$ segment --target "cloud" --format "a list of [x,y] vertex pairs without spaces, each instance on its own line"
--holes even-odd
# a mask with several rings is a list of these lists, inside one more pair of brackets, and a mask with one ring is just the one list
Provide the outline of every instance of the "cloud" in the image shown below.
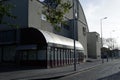
[[[104,23],[104,25],[105,25],[110,28],[110,26],[112,30],[114,28],[112,26],[114,25],[119,26],[120,24],[120,19],[119,21],[120,16],[120,12],[119,9],[120,5],[118,4],[120,4],[120,0],[100,0],[98,1],[102,1],[97,3],[98,0],[85,0],[88,1],[88,4],[86,1],[87,5],[86,3],[85,7],[83,3],[83,7],[86,17],[89,27],[90,31],[93,31],[94,28],[95,30],[95,26],[98,30],[99,28],[97,27],[100,27],[100,19],[104,17],[108,17],[108,19],[102,23]],[[97,4],[98,5],[95,4],[96,2]],[[92,2],[89,2],[90,1]]]
[[[103,25],[102,28],[103,26],[103,37],[107,38],[110,37],[110,32],[114,38],[116,38],[120,45],[120,39],[119,34],[120,36],[120,31],[117,30],[120,30],[120,9],[119,11],[120,5],[120,0],[80,0],[82,6],[84,10],[87,21],[89,27],[89,31],[98,31],[96,32],[100,33],[100,19],[104,17],[108,17],[107,19],[102,21]],[[114,30],[116,31],[111,33],[112,30]]]

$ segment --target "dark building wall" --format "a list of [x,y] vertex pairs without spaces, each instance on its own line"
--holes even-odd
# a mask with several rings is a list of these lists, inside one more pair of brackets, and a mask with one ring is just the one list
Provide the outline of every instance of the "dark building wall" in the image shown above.
[[[9,4],[11,4],[15,7],[11,9],[11,13],[18,18],[15,19],[10,18],[6,17],[3,17],[3,21],[5,21],[11,24],[17,25],[21,28],[22,27],[28,26],[28,0],[10,0],[6,2]],[[15,28],[13,27],[12,27],[5,25],[0,24],[0,30],[4,30],[8,29],[7,30]]]
[[2,61],[2,49],[0,47],[0,64]]

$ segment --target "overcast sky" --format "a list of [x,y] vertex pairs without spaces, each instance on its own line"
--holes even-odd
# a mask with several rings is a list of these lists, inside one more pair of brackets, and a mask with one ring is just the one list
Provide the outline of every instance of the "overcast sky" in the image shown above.
[[120,45],[120,0],[80,0],[80,2],[83,8],[87,21],[90,33],[91,32],[95,31],[99,33],[100,33],[100,19],[105,18],[103,17],[107,17],[107,19],[102,20],[102,24],[103,30],[102,28],[103,33],[103,37],[106,38],[107,38],[111,37],[116,39],[118,43],[119,47]]

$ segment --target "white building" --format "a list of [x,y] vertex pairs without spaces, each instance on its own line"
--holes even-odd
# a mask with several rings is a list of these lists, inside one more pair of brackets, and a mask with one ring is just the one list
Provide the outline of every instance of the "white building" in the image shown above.
[[91,58],[100,59],[101,57],[101,42],[99,34],[96,32],[88,32],[87,43],[88,41],[88,57]]

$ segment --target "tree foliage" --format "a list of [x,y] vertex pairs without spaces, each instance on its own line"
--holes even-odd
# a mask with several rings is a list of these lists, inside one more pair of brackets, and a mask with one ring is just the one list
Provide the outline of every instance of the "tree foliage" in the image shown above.
[[11,9],[15,7],[11,4],[6,4],[6,1],[8,0],[0,0],[0,24],[6,24],[10,26],[13,24],[8,24],[10,23],[2,20],[4,16],[7,17],[11,18],[16,19],[16,16],[12,15],[11,10]]
[[69,12],[69,11],[72,7],[71,2],[68,0],[69,1],[59,0],[52,0],[46,3],[45,4],[43,8],[44,8],[43,13],[46,17],[48,22],[49,22],[54,26],[58,26],[58,24],[64,23],[64,19],[63,19],[65,14]]

